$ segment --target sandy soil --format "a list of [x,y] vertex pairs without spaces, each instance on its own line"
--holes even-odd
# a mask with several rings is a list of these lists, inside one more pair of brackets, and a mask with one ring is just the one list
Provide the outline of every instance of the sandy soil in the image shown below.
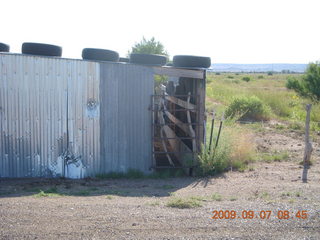
[[[320,239],[320,169],[319,152],[315,150],[314,165],[308,170],[308,183],[301,183],[302,168],[297,162],[303,151],[303,146],[297,145],[303,143],[303,139],[294,135],[276,135],[271,132],[265,132],[257,135],[256,141],[261,148],[265,147],[272,150],[279,148],[288,150],[291,156],[288,162],[258,163],[252,166],[251,171],[239,172],[231,172],[212,178],[187,178],[119,180],[101,180],[89,179],[76,181],[56,179],[22,179],[18,180],[2,179],[0,183],[0,239]],[[197,199],[201,206],[188,209],[183,209],[168,207],[166,203],[175,198],[189,199],[192,197]],[[240,218],[232,219],[211,219],[214,210],[235,210]],[[41,190],[53,189],[64,196],[52,196],[42,197],[35,194]],[[241,212],[252,210],[256,213],[254,219],[242,219]],[[281,219],[277,217],[278,211],[288,210],[290,219]],[[259,213],[271,210],[271,215],[269,219],[261,219]],[[303,219],[296,217],[297,211],[307,211],[307,218]],[[221,200],[210,197],[215,194],[221,196]]]

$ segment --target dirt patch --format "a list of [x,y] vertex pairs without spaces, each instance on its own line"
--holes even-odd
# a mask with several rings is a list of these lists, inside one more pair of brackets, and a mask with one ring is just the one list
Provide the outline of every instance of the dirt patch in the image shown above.
[[[284,152],[288,153],[290,161],[302,161],[305,147],[304,139],[305,135],[300,132],[296,131],[287,131],[289,130],[281,131],[277,130],[272,126],[266,126],[263,131],[255,133],[255,142],[257,146],[259,152],[268,153],[273,154],[271,153]],[[311,158],[315,161],[318,161],[320,158],[320,141],[319,136],[315,136],[312,140],[314,150]]]

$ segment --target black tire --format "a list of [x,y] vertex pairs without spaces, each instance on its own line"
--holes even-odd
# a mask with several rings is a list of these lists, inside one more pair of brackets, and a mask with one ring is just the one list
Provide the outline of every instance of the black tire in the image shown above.
[[119,60],[119,62],[124,62],[127,63],[131,61],[129,60],[131,59],[127,58],[120,57]]
[[211,61],[210,57],[195,56],[183,55],[177,55],[173,57],[173,66],[176,67],[196,68],[209,68],[211,65]]
[[10,46],[6,44],[0,42],[0,52],[9,52],[10,50]]
[[26,42],[22,44],[22,53],[25,54],[37,55],[44,56],[50,56],[61,57],[62,55],[62,48],[59,46],[49,44],[37,43]]
[[136,53],[130,55],[130,63],[140,64],[144,65],[157,66],[161,66],[165,65],[167,61],[167,57],[162,55],[150,54],[140,54]]
[[88,48],[84,48],[82,52],[82,58],[85,60],[90,60],[103,61],[118,62],[119,60],[119,56],[118,52],[110,50],[104,49]]

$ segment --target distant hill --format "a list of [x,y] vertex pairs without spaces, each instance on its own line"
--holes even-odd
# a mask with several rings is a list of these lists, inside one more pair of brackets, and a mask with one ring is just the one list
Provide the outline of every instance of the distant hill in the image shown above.
[[307,64],[234,64],[214,63],[216,64],[212,64],[211,69],[208,71],[219,72],[266,72],[271,71],[278,72],[287,71],[300,73],[304,72],[307,66]]

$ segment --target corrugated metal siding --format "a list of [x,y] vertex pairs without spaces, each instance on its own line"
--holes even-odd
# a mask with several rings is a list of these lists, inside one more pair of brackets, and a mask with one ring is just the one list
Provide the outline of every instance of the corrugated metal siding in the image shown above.
[[151,114],[148,109],[150,105],[154,87],[153,68],[129,64],[106,64],[101,64],[101,85],[100,89],[101,113],[101,151],[103,158],[102,171],[107,172],[114,171],[119,172],[124,172],[130,169],[138,169],[147,173],[152,163],[151,145],[152,143],[151,136]]
[[64,176],[74,178],[80,178],[113,171],[126,171],[131,168],[147,172],[152,164],[151,143],[151,115],[148,109],[153,91],[153,72],[152,68],[137,65],[113,63],[103,63],[66,59],[31,56],[15,54],[0,54],[0,177],[51,177]]
[[0,75],[1,138],[0,147],[0,177],[27,177],[46,176],[50,175],[49,165],[55,165],[55,161],[64,150],[66,139],[66,121],[63,120],[66,116],[66,105],[62,104],[66,99],[67,82],[65,78],[61,63],[58,59],[54,59],[14,55],[0,55],[1,62]]
[[100,113],[99,94],[100,72],[100,64],[95,62],[80,61],[74,60],[67,60],[68,92],[67,96],[68,100],[68,137],[69,143],[68,148],[71,153],[76,158],[76,162],[72,164],[73,160],[71,159],[71,164],[66,164],[66,176],[73,178],[81,178],[87,176],[94,176],[100,169]]
[[[63,175],[63,162],[62,155],[68,150],[78,158],[77,164],[69,164],[65,171],[65,176],[76,177],[83,177],[87,175],[91,175],[100,168],[99,132],[99,104],[93,109],[87,106],[87,99],[99,99],[99,82],[100,72],[98,63],[54,58],[8,54],[0,54],[0,173],[0,177],[46,177]],[[66,132],[69,128],[69,138]]]

